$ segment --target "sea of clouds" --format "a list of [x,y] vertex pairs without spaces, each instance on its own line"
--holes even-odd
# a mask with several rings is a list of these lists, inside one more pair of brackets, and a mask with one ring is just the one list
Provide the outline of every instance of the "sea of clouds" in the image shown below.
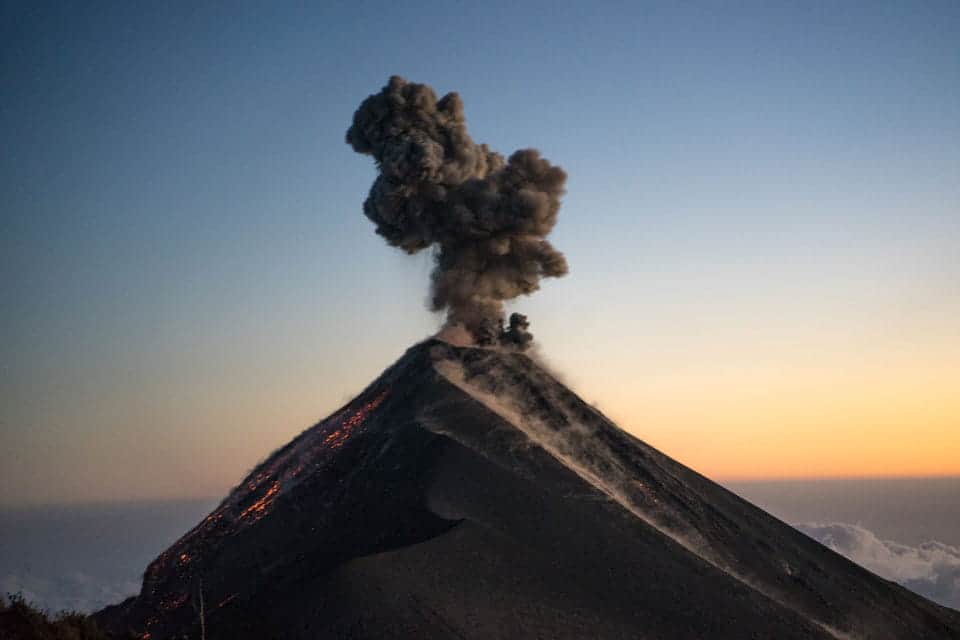
[[114,581],[81,572],[72,572],[58,577],[43,577],[35,575],[20,575],[10,574],[0,575],[0,594],[18,594],[28,601],[52,613],[67,611],[92,612],[111,604],[115,604],[139,592],[140,584],[137,579]]
[[888,540],[881,539],[873,532],[859,525],[843,523],[803,523],[795,526],[801,531],[833,550],[882,577],[898,583],[915,592],[943,605],[960,610],[960,548],[935,541],[924,542],[915,547]]
[[123,600],[139,591],[143,572],[149,562],[207,513],[217,502],[213,499],[38,507],[0,509],[0,595],[19,594],[36,605],[53,613],[65,610],[91,612]]

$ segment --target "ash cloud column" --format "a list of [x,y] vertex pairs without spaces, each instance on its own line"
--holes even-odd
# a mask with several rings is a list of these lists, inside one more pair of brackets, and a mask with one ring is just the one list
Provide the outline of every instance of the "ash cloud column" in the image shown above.
[[466,131],[463,103],[455,92],[438,99],[432,88],[393,76],[381,91],[366,98],[357,110],[345,139],[356,152],[374,156],[379,173],[364,204],[364,214],[376,224],[376,232],[390,244],[412,254],[432,247],[435,263],[431,278],[430,308],[447,312],[447,326],[462,325],[478,344],[498,344],[525,349],[532,339],[525,316],[515,313],[504,327],[504,302],[539,290],[541,278],[563,276],[569,271],[564,256],[546,240],[557,219],[566,180],[565,172],[545,159],[534,149],[517,150],[507,159],[482,144],[475,144]]

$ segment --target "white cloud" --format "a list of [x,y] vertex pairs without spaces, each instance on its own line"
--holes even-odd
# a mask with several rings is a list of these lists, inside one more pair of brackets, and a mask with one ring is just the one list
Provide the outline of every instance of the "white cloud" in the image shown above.
[[842,523],[804,523],[795,527],[828,547],[880,576],[898,583],[938,603],[960,610],[960,548],[935,541],[926,542],[914,547],[878,538],[873,532],[858,525]]
[[0,575],[0,594],[20,594],[29,602],[52,613],[67,610],[72,610],[90,613],[107,605],[117,603],[129,596],[138,593],[140,587],[138,583],[130,581],[115,583],[107,582],[80,572],[75,572],[56,580],[47,579],[32,575],[24,576],[12,574]]

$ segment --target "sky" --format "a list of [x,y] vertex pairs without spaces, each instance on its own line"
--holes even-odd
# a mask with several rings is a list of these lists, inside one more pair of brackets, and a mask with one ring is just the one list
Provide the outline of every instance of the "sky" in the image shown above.
[[429,255],[406,256],[378,239],[361,209],[376,168],[343,142],[355,108],[394,74],[462,96],[472,138],[504,153],[532,146],[568,172],[567,192],[551,242],[566,254],[571,273],[510,306],[530,316],[541,356],[572,388],[627,430],[710,477],[725,479],[960,475],[960,33],[960,5],[954,2],[884,3],[414,3],[98,3],[87,5],[7,2],[0,7],[0,397],[0,505],[222,495],[259,460],[347,400],[414,343],[437,330],[443,318],[426,310]]

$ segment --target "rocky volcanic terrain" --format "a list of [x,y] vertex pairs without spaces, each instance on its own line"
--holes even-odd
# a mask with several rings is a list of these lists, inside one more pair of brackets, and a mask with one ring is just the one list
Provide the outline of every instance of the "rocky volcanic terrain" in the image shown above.
[[865,570],[619,429],[524,355],[510,351],[457,347],[432,339],[415,346],[347,406],[297,437],[258,466],[215,510],[147,567],[140,595],[95,614],[98,622],[117,636],[130,632],[143,639],[329,638],[628,638],[925,639],[960,638],[960,613],[939,606]]

